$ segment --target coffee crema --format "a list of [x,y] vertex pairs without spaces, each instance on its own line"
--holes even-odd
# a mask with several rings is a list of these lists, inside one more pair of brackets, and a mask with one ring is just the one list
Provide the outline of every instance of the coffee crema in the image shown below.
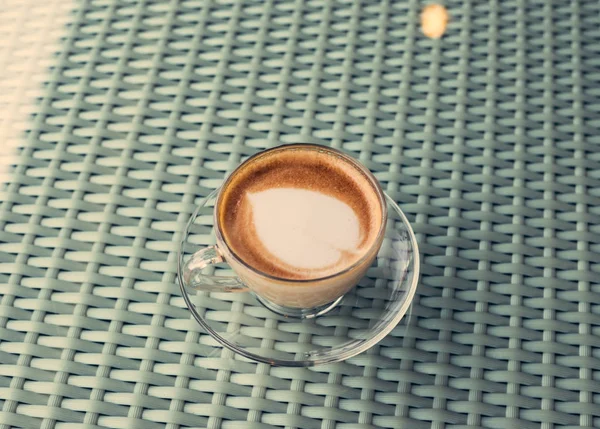
[[372,247],[378,236],[383,220],[382,204],[376,186],[363,171],[336,153],[308,146],[297,145],[294,149],[284,149],[270,151],[251,160],[238,170],[227,180],[218,202],[218,221],[225,241],[234,253],[249,266],[265,274],[282,279],[297,280],[309,280],[330,276],[350,267],[362,258]]

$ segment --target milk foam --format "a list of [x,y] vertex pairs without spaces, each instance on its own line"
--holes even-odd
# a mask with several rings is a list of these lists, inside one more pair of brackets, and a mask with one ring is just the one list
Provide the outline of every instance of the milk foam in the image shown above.
[[271,254],[283,262],[299,269],[320,269],[337,264],[345,254],[357,252],[361,241],[360,221],[353,209],[345,203],[333,197],[315,191],[298,188],[272,188],[246,195],[251,204],[253,224],[258,238]]

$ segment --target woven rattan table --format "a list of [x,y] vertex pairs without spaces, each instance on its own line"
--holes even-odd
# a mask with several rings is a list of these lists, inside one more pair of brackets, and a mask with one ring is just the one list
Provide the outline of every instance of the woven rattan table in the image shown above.
[[[69,1],[5,0],[0,3],[0,56],[1,156],[7,163],[0,189],[0,429],[146,428],[269,428],[333,429],[486,427],[510,429],[600,427],[600,28],[600,2],[584,0],[448,0],[451,23],[440,41],[423,37],[417,20],[424,3],[416,1],[227,0]],[[325,143],[354,155],[370,168],[413,223],[420,247],[423,273],[410,315],[374,348],[343,363],[307,368],[274,367],[238,359],[229,350],[216,347],[190,316],[176,284],[177,243],[185,222],[196,206],[243,159],[261,149],[290,142]]]

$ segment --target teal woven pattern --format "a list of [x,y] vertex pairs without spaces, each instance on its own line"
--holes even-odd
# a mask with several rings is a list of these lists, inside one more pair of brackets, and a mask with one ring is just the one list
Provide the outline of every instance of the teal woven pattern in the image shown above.
[[[0,190],[0,429],[143,428],[284,428],[326,429],[487,427],[506,429],[600,427],[600,4],[596,1],[448,0],[452,20],[445,37],[437,42],[423,37],[418,30],[419,1],[224,0],[83,1],[75,12],[9,182]],[[310,369],[279,368],[236,360],[231,352],[217,347],[190,318],[175,283],[176,248],[181,229],[199,199],[208,194],[239,161],[257,150],[286,142],[316,142],[340,148],[360,158],[377,176],[412,221],[422,251],[422,278],[410,317],[375,347],[344,363]]]

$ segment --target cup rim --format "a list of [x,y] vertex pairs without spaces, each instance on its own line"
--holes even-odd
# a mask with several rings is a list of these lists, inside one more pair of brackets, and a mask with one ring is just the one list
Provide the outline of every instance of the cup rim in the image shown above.
[[[387,203],[381,185],[370,170],[357,160],[351,156],[337,149],[328,146],[311,143],[294,143],[279,145],[259,152],[251,156],[235,168],[228,176],[219,188],[215,203],[214,216],[215,233],[218,240],[226,245],[229,254],[239,263],[252,272],[262,277],[281,283],[288,283],[300,285],[329,280],[345,274],[349,272],[364,262],[369,258],[374,246],[381,241],[386,230],[387,218]],[[244,166],[253,160],[261,157],[275,151],[292,149],[299,148],[320,151],[325,151],[340,157],[349,162],[363,173],[372,184],[376,192],[382,211],[382,220],[376,237],[371,247],[366,251],[362,257],[351,265],[337,272],[321,277],[306,279],[291,279],[283,277],[274,276],[263,272],[250,265],[239,256],[231,247],[221,232],[221,227],[217,211],[221,201],[222,191],[227,185],[235,174]]]

